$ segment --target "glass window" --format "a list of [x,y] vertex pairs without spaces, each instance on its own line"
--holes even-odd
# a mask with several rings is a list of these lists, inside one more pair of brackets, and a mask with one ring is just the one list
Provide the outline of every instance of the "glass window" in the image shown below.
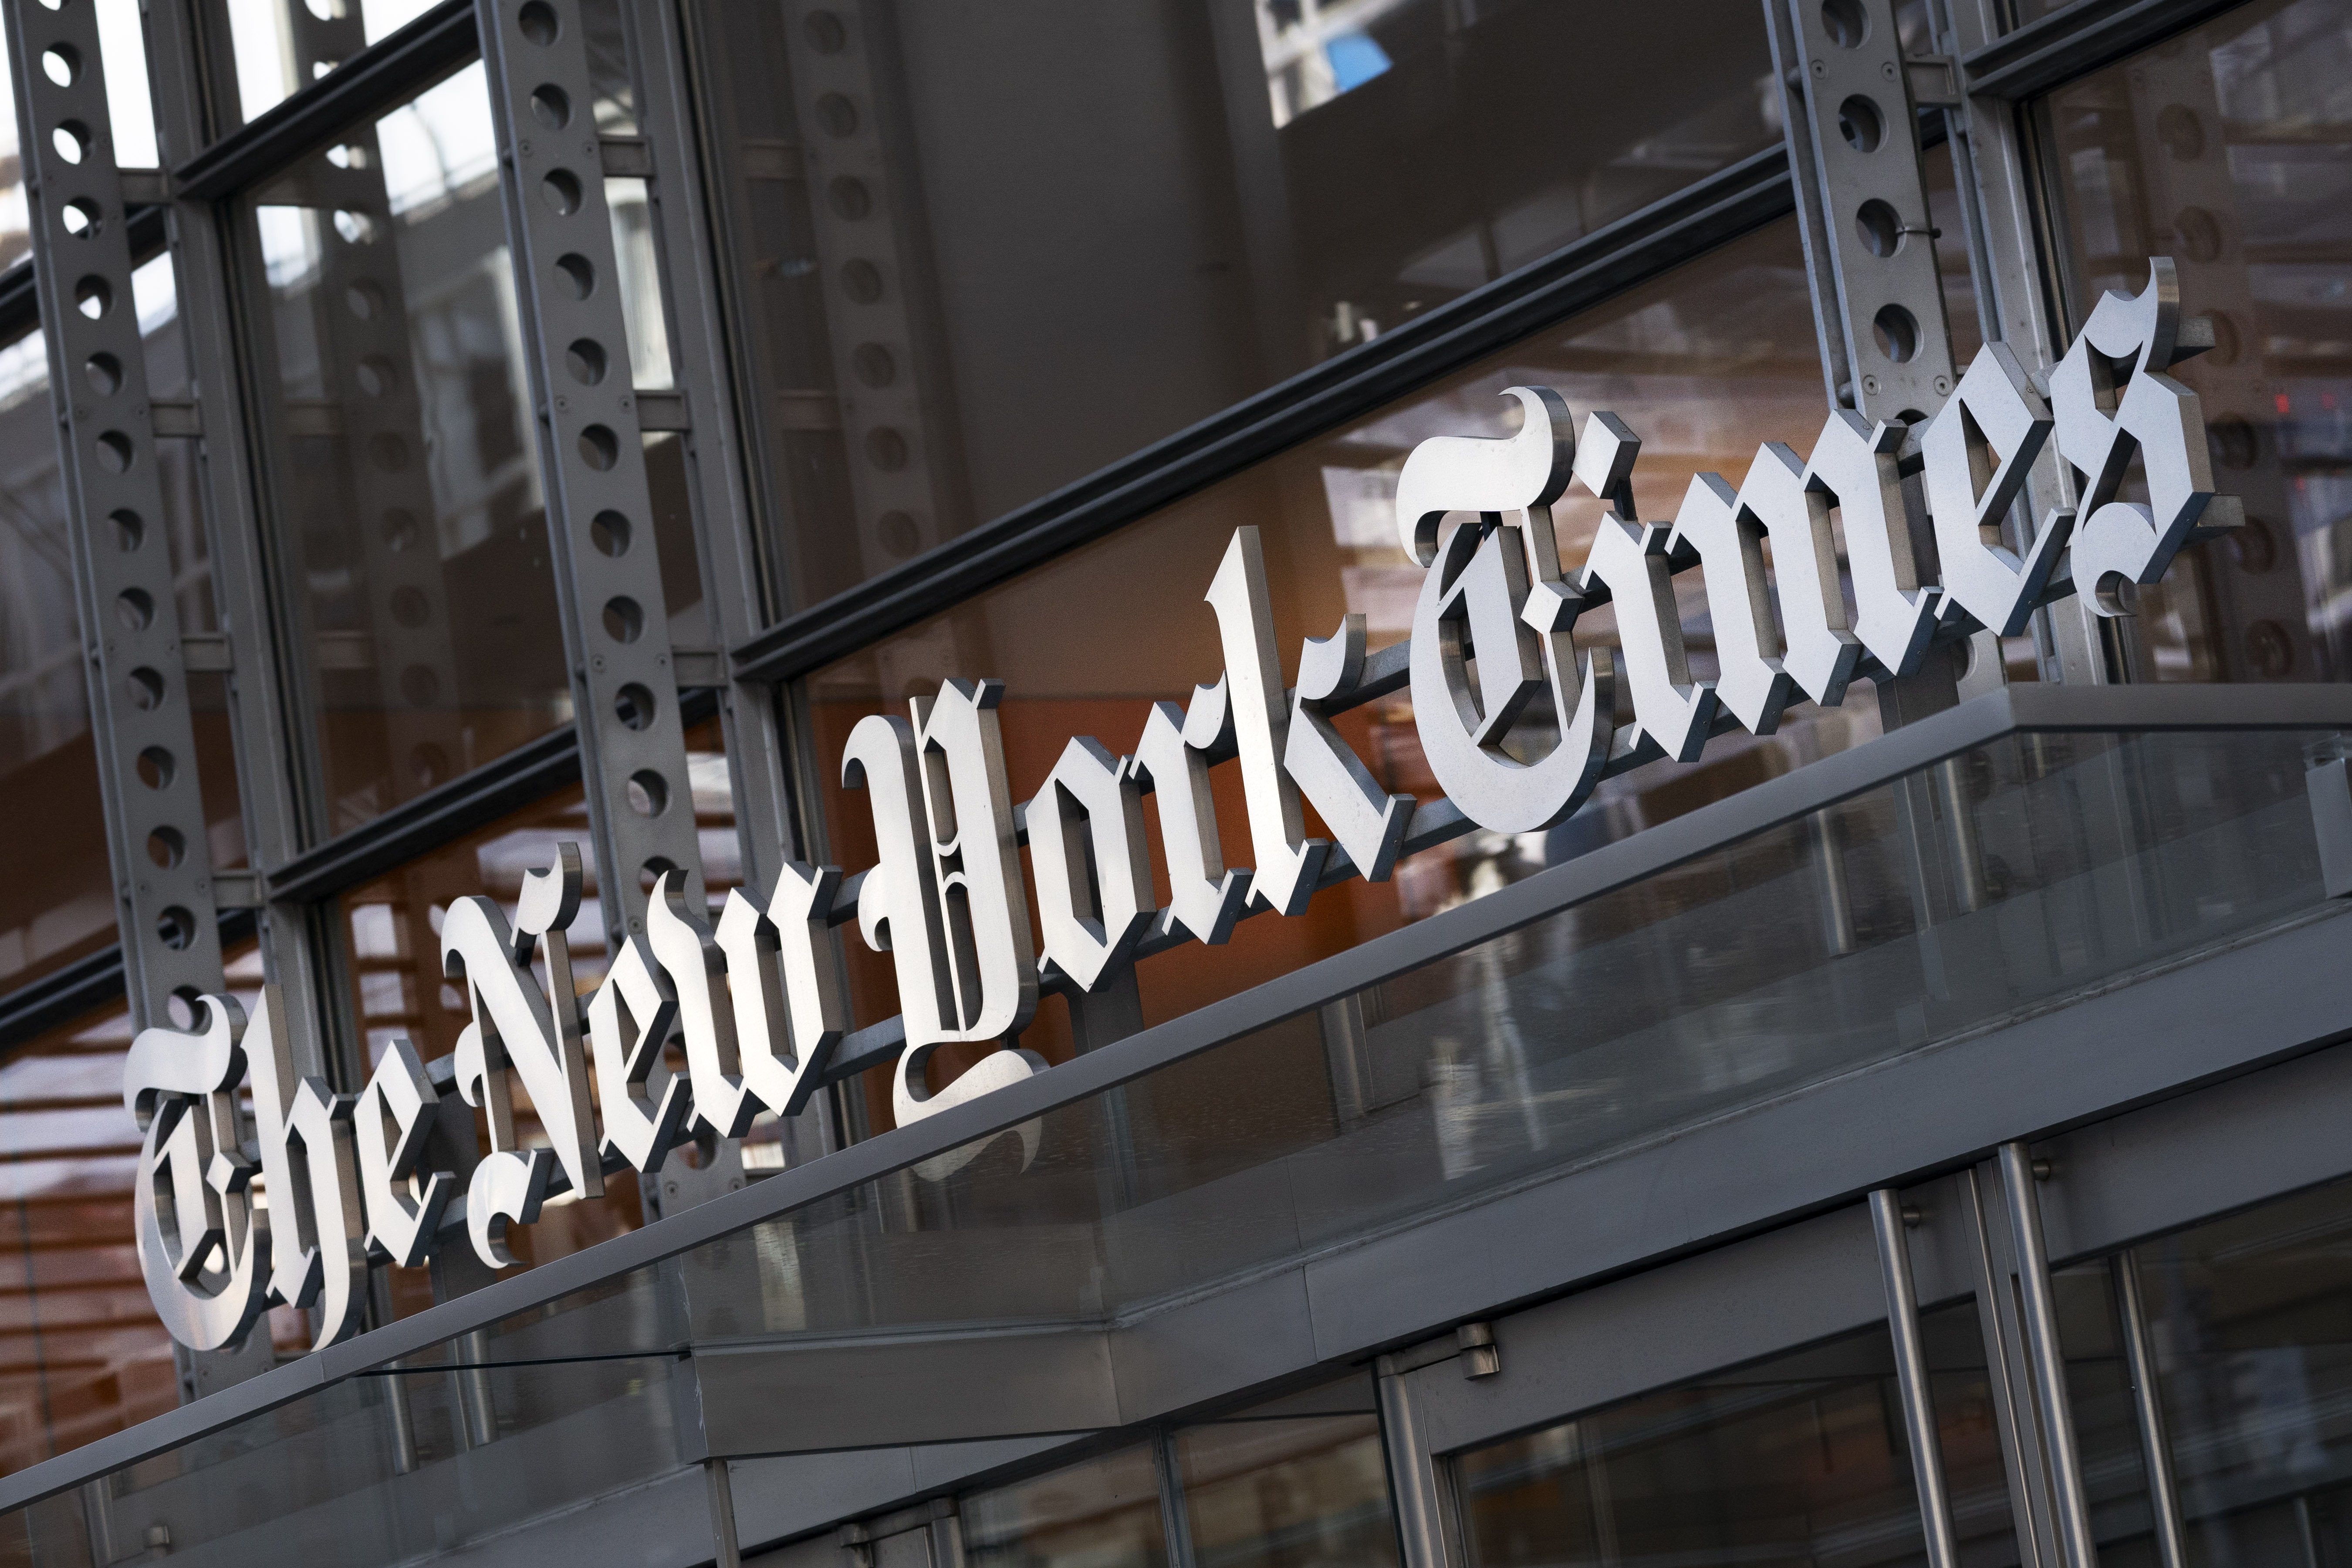
[[1150,1446],[1139,1446],[1059,1470],[1045,1476],[961,1500],[961,1514],[965,1556],[972,1568],[1165,1568],[1168,1563],[1156,1468]]
[[[1814,1564],[1920,1561],[1924,1547],[1888,1335],[1881,1327],[1705,1378],[1460,1456],[1457,1464],[1463,1533],[1475,1568],[1524,1568],[1573,1563],[1719,1563],[1812,1568]],[[2020,1562],[1976,1311],[1965,1303],[1923,1317],[1943,1458],[1962,1558],[1974,1565]]]
[[[1071,735],[1096,734],[1114,753],[1132,751],[1154,700],[1182,701],[1223,668],[1213,616],[1202,599],[1238,524],[1260,528],[1287,679],[1304,637],[1328,635],[1349,611],[1366,615],[1374,647],[1405,637],[1422,575],[1394,542],[1393,488],[1405,453],[1430,434],[1507,435],[1519,411],[1501,388],[1532,382],[1557,387],[1574,410],[1613,409],[1646,441],[1633,483],[1645,516],[1670,516],[1697,470],[1718,469],[1737,484],[1764,440],[1809,447],[1825,416],[1812,313],[1794,223],[1777,224],[1349,426],[1270,460],[811,677],[807,688],[833,858],[854,872],[876,858],[866,797],[838,786],[841,749],[856,720],[934,689],[943,676],[1000,677],[1009,689],[1000,710],[1010,784],[1017,800],[1034,795]],[[1659,764],[1612,779],[1575,819],[1545,836],[1475,835],[1405,859],[1390,883],[1351,881],[1320,895],[1304,917],[1249,919],[1223,950],[1187,944],[1141,965],[1144,1021],[1155,1024],[1520,879],[1559,860],[1879,733],[1869,688],[1858,684],[1843,710],[1796,710],[1769,741],[1722,737],[1697,768]],[[1435,796],[1402,693],[1341,716],[1337,726],[1390,790]],[[898,1011],[889,962],[846,938],[857,1022],[871,1023]],[[1554,508],[1563,560],[1580,563],[1605,508],[1580,490]],[[1212,773],[1229,865],[1250,864],[1238,769]],[[1679,577],[1695,677],[1715,675],[1696,572]],[[1057,1062],[1070,1050],[1065,1005],[1049,998],[1021,1043]],[[1614,643],[1614,608],[1603,605],[1578,621],[1580,644]],[[1159,900],[1168,899],[1155,813],[1146,811]],[[935,1058],[950,1076],[970,1058],[950,1046]],[[887,1092],[867,1094],[869,1115],[887,1116]]]
[[[123,1103],[121,1073],[133,1032],[126,1005],[118,1003],[32,1038],[0,1060],[0,1179],[7,1187],[0,1215],[0,1474],[13,1472],[170,1410],[181,1401],[173,1343],[151,1305],[137,1257],[131,1197],[141,1132]],[[263,977],[257,949],[248,944],[226,955],[228,989],[251,1007]],[[305,1350],[310,1335],[293,1313],[278,1309],[269,1328],[283,1345]]]
[[712,0],[696,7],[735,232],[730,247],[759,385],[789,603],[814,603],[1491,280],[1781,138],[1762,17],[1748,0],[1697,0],[1665,14],[1543,4],[1395,0],[1318,7],[1292,0],[1202,0],[1137,13],[1078,1],[1010,9],[852,3],[797,11]]
[[[584,996],[601,984],[608,964],[607,936],[599,900],[594,849],[583,790],[577,784],[344,893],[338,902],[351,986],[350,1003],[370,1072],[394,1041],[405,1037],[426,1061],[449,1054],[470,1016],[467,999],[443,974],[437,932],[451,902],[478,893],[496,900],[511,920],[526,870],[552,863],[560,841],[577,844],[587,873],[582,908],[569,933],[576,984]],[[706,879],[714,911],[742,876],[730,779],[716,721],[688,731],[688,767]],[[527,1266],[566,1255],[643,1224],[640,1196],[634,1180],[610,1183],[604,1200],[580,1200],[569,1193],[550,1201],[538,1223],[511,1231],[511,1250]],[[400,1316],[431,1304],[425,1269],[389,1270]],[[520,1136],[545,1142],[520,1078],[514,1081]],[[765,1118],[752,1139],[772,1141],[772,1118]]]
[[1176,1465],[1193,1561],[1206,1568],[1305,1568],[1343,1563],[1351,1568],[1395,1568],[1399,1553],[1378,1418],[1368,1412],[1355,1415],[1227,1421],[1186,1429],[1174,1436]]
[[2218,489],[2243,498],[2245,527],[2182,552],[2163,583],[2142,592],[2137,625],[2146,644],[2146,679],[2181,680],[2333,680],[2352,675],[2352,384],[2343,350],[2352,327],[2346,281],[2352,251],[2352,9],[2342,0],[2262,0],[2057,91],[2042,106],[2069,301],[2078,324],[2105,289],[2139,290],[2152,255],[2178,263],[2185,313],[2212,317],[2217,347],[2171,372],[2201,399]]
[[294,658],[320,739],[315,767],[323,834],[342,831],[571,720],[571,704],[484,77],[477,64],[310,157],[252,198],[249,230],[268,307],[265,434],[297,613]]
[[[308,85],[325,77],[351,57],[435,9],[437,0],[226,0],[237,92],[230,109],[249,121]],[[596,122],[606,134],[634,134],[618,0],[587,0],[580,8],[585,14],[592,76],[599,85]]]
[[[2137,1247],[2130,1258],[2137,1273],[2192,1563],[2336,1563],[2352,1556],[2352,1184],[2338,1182]],[[2102,1555],[2149,1533],[2143,1454],[2118,1338],[2120,1321],[2108,1262],[2060,1273],[2061,1324]]]
[[[118,932],[80,639],[72,559],[44,337],[37,331],[0,349],[0,804],[41,822],[44,830],[18,846],[16,873],[0,894],[0,992],[113,943]],[[205,632],[216,626],[194,442],[164,441],[156,449],[163,493],[163,531],[179,591],[177,609],[183,629]],[[247,860],[224,675],[194,671],[187,680],[213,865],[226,868]],[[153,396],[175,400],[190,395],[168,259],[157,258],[134,270],[133,287]]]

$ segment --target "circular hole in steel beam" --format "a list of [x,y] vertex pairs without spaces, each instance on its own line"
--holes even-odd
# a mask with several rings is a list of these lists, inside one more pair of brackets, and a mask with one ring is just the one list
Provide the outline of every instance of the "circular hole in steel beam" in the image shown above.
[[397,368],[388,355],[375,354],[363,357],[355,368],[355,378],[363,394],[373,398],[384,397],[396,389],[398,376]]
[[104,279],[94,274],[79,279],[74,289],[74,297],[77,309],[89,320],[99,320],[104,316],[111,306],[111,289]]
[[137,512],[127,508],[117,510],[109,515],[112,525],[114,542],[119,551],[127,553],[136,552],[143,543],[144,521]]
[[571,343],[566,352],[566,365],[573,379],[583,385],[596,385],[604,379],[607,369],[607,356],[603,345],[593,339],[582,338]]
[[52,143],[58,156],[70,164],[79,165],[88,154],[90,147],[90,137],[87,127],[78,121],[68,120],[55,128],[52,134]]
[[432,707],[441,696],[439,678],[433,669],[422,664],[415,664],[406,668],[400,676],[400,689],[403,698],[410,706],[420,710]]
[[910,456],[909,447],[904,436],[893,427],[882,426],[869,431],[863,445],[868,460],[877,469],[886,472],[898,472],[907,468]]
[[586,257],[571,252],[560,258],[553,266],[560,287],[573,300],[585,300],[593,292],[596,276],[593,265]]
[[678,868],[666,858],[655,857],[645,862],[640,870],[641,889],[649,897],[662,876],[677,874]]
[[880,542],[885,551],[895,558],[905,559],[917,553],[921,544],[918,524],[910,514],[901,510],[884,512],[876,521]]
[[560,216],[569,216],[578,212],[583,201],[583,187],[577,176],[567,169],[556,169],[549,173],[542,180],[542,195],[550,208]]
[[135,707],[143,711],[153,710],[163,701],[166,689],[164,679],[160,671],[142,666],[132,669],[125,679],[126,692]]
[[374,218],[364,213],[349,209],[339,209],[333,213],[331,222],[333,228],[345,242],[356,246],[371,245],[381,236],[381,227]]
[[1906,237],[1902,222],[1895,208],[1884,200],[1874,198],[1864,203],[1855,214],[1855,225],[1858,236],[1871,254],[1883,258],[1894,256],[1900,248]]
[[422,528],[415,515],[406,509],[395,508],[387,510],[381,519],[379,526],[386,547],[394,552],[402,552],[413,547],[421,536]]
[[1867,38],[1869,31],[1869,16],[1860,0],[1822,0],[1822,16],[1824,28],[1834,44],[1846,48],[1858,48]]
[[649,818],[660,816],[667,807],[669,797],[668,783],[656,771],[644,770],[632,774],[627,782],[626,789],[630,805],[639,816]]
[[628,551],[631,536],[631,526],[626,517],[616,511],[608,510],[597,513],[591,522],[591,539],[596,549],[604,555],[617,558]]
[[625,644],[635,643],[642,635],[645,627],[645,616],[642,607],[633,599],[622,595],[609,600],[604,607],[602,618],[605,630],[616,642]]
[[519,11],[517,16],[519,29],[526,39],[537,46],[545,47],[552,44],[561,34],[561,22],[555,8],[545,0],[530,0]]
[[852,356],[852,368],[858,379],[868,387],[878,389],[888,385],[895,380],[896,369],[894,358],[887,348],[880,343],[867,342],[857,346]]
[[134,632],[143,631],[152,623],[154,616],[154,604],[151,595],[143,589],[130,586],[119,594],[116,599],[116,610],[119,620],[126,631]]
[[68,201],[60,211],[60,222],[69,236],[79,238],[93,238],[102,231],[102,213],[96,202],[87,197]]
[[172,991],[165,999],[165,1010],[172,1027],[182,1032],[194,1032],[203,1011],[199,992],[193,986],[184,984]]
[[881,273],[873,262],[861,258],[849,261],[841,268],[840,279],[843,291],[854,303],[873,304],[881,298],[884,286]]
[[803,21],[803,34],[811,47],[820,54],[830,55],[839,53],[846,45],[846,29],[839,16],[831,10],[817,10],[810,13]]
[[146,843],[147,852],[152,862],[160,868],[171,869],[181,864],[185,855],[186,843],[184,836],[175,828],[167,826],[157,827],[149,834]]
[[372,321],[385,309],[386,298],[383,289],[375,282],[363,280],[351,285],[345,289],[344,300],[346,307],[356,320]]
[[389,596],[388,607],[394,621],[404,628],[415,629],[425,626],[431,618],[431,602],[423,590],[414,584],[404,584],[395,589]]
[[829,205],[836,216],[845,221],[863,220],[872,212],[871,189],[862,181],[853,176],[842,175],[832,180],[827,188]]
[[840,93],[826,93],[818,99],[815,108],[815,115],[819,127],[828,135],[837,139],[854,135],[858,129],[859,116],[855,102]]
[[417,744],[409,754],[409,770],[417,788],[427,789],[445,782],[453,775],[447,751],[436,743],[427,742]]
[[1891,303],[1881,308],[1874,318],[1874,332],[1879,347],[1888,359],[1897,363],[1907,363],[1916,354],[1920,344],[1919,328],[1916,317],[1903,305]]
[[61,87],[70,86],[78,79],[81,69],[81,61],[78,51],[68,44],[57,44],[44,50],[40,58],[43,72],[53,84]]
[[110,353],[100,352],[92,354],[86,362],[84,369],[86,379],[93,393],[100,396],[110,396],[121,386],[122,374],[120,361]]
[[184,952],[195,940],[197,930],[195,919],[190,911],[179,906],[171,906],[163,910],[156,922],[157,936],[168,950]]
[[1873,100],[1864,94],[1853,94],[1844,100],[1839,107],[1839,130],[1850,146],[1864,153],[1874,153],[1884,140],[1885,125],[1885,116]]
[[611,429],[601,425],[591,425],[581,432],[577,445],[582,459],[593,469],[599,472],[610,471],[617,463],[620,449],[617,437]]
[[643,731],[652,725],[656,715],[656,700],[652,691],[643,684],[632,682],[623,686],[614,697],[614,714],[624,727],[633,731]]
[[100,466],[108,472],[120,475],[128,471],[135,461],[135,450],[129,437],[120,431],[107,431],[99,436],[96,442],[96,454]]
[[547,130],[562,130],[572,118],[572,109],[568,96],[561,87],[549,82],[535,89],[530,99],[534,116]]
[[135,771],[142,783],[151,790],[161,791],[171,784],[176,773],[176,762],[172,752],[160,746],[151,746],[142,751],[136,759]]

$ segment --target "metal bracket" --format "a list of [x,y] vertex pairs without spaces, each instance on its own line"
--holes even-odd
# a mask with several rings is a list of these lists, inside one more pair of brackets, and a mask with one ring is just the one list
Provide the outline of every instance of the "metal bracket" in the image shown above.
[[216,905],[223,910],[257,910],[266,907],[267,901],[263,875],[254,870],[215,871],[213,879],[213,889]]
[[202,437],[204,431],[200,406],[193,401],[156,400],[150,405],[151,427],[158,438],[188,438]]
[[599,140],[603,171],[607,176],[647,178],[652,175],[654,169],[650,148],[643,137],[604,136]]
[[233,651],[228,638],[223,634],[184,634],[180,641],[184,668],[190,672],[226,673],[234,670]]
[[695,648],[674,647],[672,650],[673,664],[677,688],[682,690],[723,689],[729,684],[724,651],[715,648]]
[[636,394],[640,428],[647,432],[688,432],[692,429],[685,393],[674,391],[640,391]]

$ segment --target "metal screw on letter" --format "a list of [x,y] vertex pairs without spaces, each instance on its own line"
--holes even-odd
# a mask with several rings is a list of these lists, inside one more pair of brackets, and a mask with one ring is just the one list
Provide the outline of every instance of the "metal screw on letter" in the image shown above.
[[1866,395],[1875,395],[1878,392],[1880,387],[1878,378],[1874,375],[1864,375],[1862,380],[1863,389]]

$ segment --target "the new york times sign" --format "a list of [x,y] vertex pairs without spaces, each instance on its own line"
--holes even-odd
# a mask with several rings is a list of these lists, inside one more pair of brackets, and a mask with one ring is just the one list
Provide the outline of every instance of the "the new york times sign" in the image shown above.
[[[1409,457],[1398,481],[1397,526],[1404,549],[1427,570],[1412,620],[1410,689],[1420,739],[1446,803],[1387,795],[1332,725],[1366,662],[1361,617],[1305,642],[1288,692],[1255,530],[1241,529],[1205,595],[1223,637],[1224,673],[1187,705],[1160,703],[1123,756],[1089,736],[1068,742],[1044,789],[1024,807],[1008,795],[995,713],[1001,683],[949,679],[905,716],[871,716],[853,730],[840,765],[869,799],[880,858],[856,886],[861,940],[895,961],[905,1043],[896,1060],[894,1114],[904,1124],[1045,1069],[1034,1054],[1004,1045],[936,1092],[925,1081],[926,1059],[948,1042],[1007,1042],[1031,1020],[1043,975],[1093,991],[1153,932],[1222,943],[1250,906],[1300,914],[1317,889],[1347,875],[1387,879],[1417,809],[1449,804],[1468,823],[1511,834],[1567,819],[1612,768],[1662,756],[1689,762],[1727,717],[1769,734],[1796,700],[1841,701],[1855,678],[1915,673],[1932,647],[1985,628],[2020,633],[2034,607],[2080,592],[2118,612],[2118,585],[2158,579],[2198,530],[2234,524],[2235,502],[2213,495],[2200,400],[2163,372],[2210,340],[2183,325],[2171,264],[2137,298],[2108,294],[2042,389],[2003,346],[1988,349],[1912,450],[1941,579],[1930,581],[1914,553],[1903,470],[1909,431],[1838,410],[1807,457],[1773,443],[1736,487],[1712,473],[1693,481],[1672,521],[1638,521],[1630,485],[1636,436],[1605,412],[1580,431],[1554,392],[1515,387],[1525,421],[1504,441],[1436,437]],[[599,1197],[608,1176],[661,1165],[675,1144],[703,1131],[740,1137],[761,1110],[798,1111],[853,1023],[827,946],[843,876],[837,868],[790,864],[766,899],[730,893],[714,930],[669,876],[656,887],[644,935],[630,935],[584,1004],[575,994],[565,934],[581,903],[575,852],[532,874],[513,919],[485,897],[457,901],[439,934],[472,1015],[457,1049],[457,1089],[487,1121],[491,1149],[459,1191],[457,1175],[425,1168],[425,1134],[436,1118],[466,1114],[438,1094],[407,1043],[396,1044],[362,1092],[341,1096],[317,1078],[296,1078],[273,990],[250,1020],[226,997],[205,998],[194,1033],[148,1029],[134,1041],[125,1098],[144,1130],[136,1202],[142,1270],[163,1321],[200,1350],[240,1342],[268,1305],[320,1308],[320,1345],[357,1331],[366,1269],[375,1261],[416,1266],[457,1236],[488,1264],[510,1263],[507,1227],[531,1223],[551,1192]],[[2021,556],[2003,546],[2000,529],[2046,443],[2072,471],[2080,506],[2051,511]],[[1696,569],[1705,589],[1720,665],[1712,682],[1691,679],[1675,612],[1672,578]],[[1551,504],[1579,483],[1612,505],[1584,561],[1571,571],[1559,559]],[[1252,868],[1228,868],[1207,771],[1228,759],[1241,770]],[[1615,605],[1620,647],[1579,650],[1578,617],[1598,603]],[[1159,814],[1171,902],[1156,909],[1142,812]],[[551,1147],[520,1146],[512,1078],[520,1077]],[[648,1091],[664,1044],[681,1037],[689,1069]],[[1841,584],[1831,512],[1842,518],[1853,603]],[[2118,499],[2137,457],[2146,501]],[[1025,837],[1041,942],[1018,853]],[[1307,805],[1328,826],[1328,841],[1307,834]]]

